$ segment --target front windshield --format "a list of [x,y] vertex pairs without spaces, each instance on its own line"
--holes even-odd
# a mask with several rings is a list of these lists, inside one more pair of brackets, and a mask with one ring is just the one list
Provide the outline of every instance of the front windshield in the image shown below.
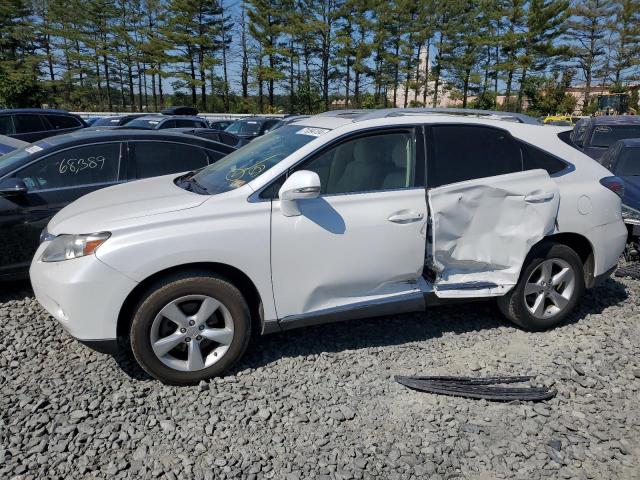
[[617,141],[630,138],[636,138],[640,137],[640,125],[600,125],[595,127],[591,140],[591,145],[597,147],[608,147]]
[[153,129],[160,123],[160,120],[154,119],[145,119],[141,118],[139,119],[135,119],[131,121],[126,123],[126,127],[142,128]]
[[93,123],[93,126],[116,126],[120,125],[121,117],[104,117],[106,118],[101,118],[97,120]]
[[328,129],[307,127],[296,125],[283,127],[257,139],[198,172],[193,178],[195,182],[205,188],[209,194],[223,193],[240,187],[256,178],[315,138],[329,131]]
[[615,174],[619,176],[640,176],[640,147],[624,148],[619,158]]
[[32,154],[42,150],[42,148],[36,145],[30,145],[18,149],[1,156],[0,157],[0,175],[4,174],[10,171],[15,167],[23,163]]
[[260,131],[261,123],[257,121],[237,121],[225,129],[225,131],[236,134],[253,135],[258,134]]

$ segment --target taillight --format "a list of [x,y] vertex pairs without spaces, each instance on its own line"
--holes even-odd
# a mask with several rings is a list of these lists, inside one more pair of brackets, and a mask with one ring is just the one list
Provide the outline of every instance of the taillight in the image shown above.
[[622,199],[624,195],[624,181],[620,178],[616,176],[603,177],[605,178],[600,179],[600,183],[605,187],[610,190],[616,194]]

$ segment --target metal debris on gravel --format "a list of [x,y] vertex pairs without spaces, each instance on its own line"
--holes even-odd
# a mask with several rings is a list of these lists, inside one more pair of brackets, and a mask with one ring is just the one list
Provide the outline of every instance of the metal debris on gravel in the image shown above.
[[[28,289],[3,285],[0,295],[0,479],[74,478],[314,479],[483,479],[631,479],[640,477],[640,281],[625,278],[609,280],[584,296],[575,314],[563,326],[544,333],[524,333],[502,319],[492,302],[434,308],[425,313],[332,324],[267,336],[258,341],[231,375],[189,388],[167,387],[147,377],[126,354],[114,358],[93,352],[70,338],[37,304]],[[436,375],[467,375],[471,369],[477,376],[541,374],[533,381],[558,391],[556,397],[544,403],[495,403],[414,392],[392,381],[394,375],[416,375],[426,371]]]

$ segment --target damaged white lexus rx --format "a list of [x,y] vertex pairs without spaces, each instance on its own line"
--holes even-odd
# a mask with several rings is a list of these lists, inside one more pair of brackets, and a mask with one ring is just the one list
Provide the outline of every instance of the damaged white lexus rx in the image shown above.
[[94,192],[65,207],[49,224],[31,266],[31,280],[38,301],[78,340],[103,352],[128,343],[137,361],[150,375],[169,384],[190,384],[225,373],[245,352],[252,332],[268,333],[320,323],[416,311],[454,300],[496,297],[500,312],[525,330],[543,330],[559,324],[572,310],[584,291],[612,273],[628,235],[621,216],[621,181],[600,165],[559,139],[554,131],[545,127],[469,115],[441,115],[418,110],[330,111],[275,130],[202,170],[123,184]]

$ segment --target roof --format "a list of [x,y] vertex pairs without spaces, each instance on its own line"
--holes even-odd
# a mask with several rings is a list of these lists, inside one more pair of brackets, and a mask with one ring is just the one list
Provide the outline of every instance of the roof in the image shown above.
[[0,109],[0,114],[4,114],[13,113],[11,114],[20,113],[36,113],[45,114],[49,113],[58,114],[64,114],[68,115],[77,116],[65,110],[53,109],[29,108],[18,108],[16,109]]
[[618,143],[620,143],[625,147],[633,148],[640,147],[640,138],[630,138],[632,139],[627,139],[619,140]]
[[318,116],[348,119],[354,122],[390,117],[405,116],[437,115],[458,116],[462,116],[493,119],[536,125],[540,125],[540,122],[532,117],[520,113],[497,111],[455,108],[389,108],[372,110],[358,109],[336,110],[323,113]]
[[623,125],[627,124],[634,125],[640,125],[640,116],[630,115],[614,115],[610,116],[597,116],[592,118],[594,125]]
[[522,124],[542,126],[542,123],[531,117],[517,113],[469,109],[447,108],[392,108],[372,110],[357,109],[335,110],[326,112],[295,122],[306,126],[333,129],[352,123],[390,118],[424,117],[420,121],[432,121],[438,118],[443,118],[459,120],[465,119],[486,120],[491,120],[499,123],[508,122],[516,124]]
[[133,139],[152,140],[169,140],[174,139],[183,141],[196,138],[202,142],[208,142],[223,145],[218,142],[214,142],[202,137],[194,137],[183,134],[179,132],[171,132],[164,130],[159,131],[155,130],[131,129],[108,129],[106,130],[92,130],[88,131],[84,130],[78,130],[71,133],[49,137],[36,143],[42,147],[53,146],[57,146],[65,144],[71,144],[82,143],[88,140],[95,141],[122,140]]

